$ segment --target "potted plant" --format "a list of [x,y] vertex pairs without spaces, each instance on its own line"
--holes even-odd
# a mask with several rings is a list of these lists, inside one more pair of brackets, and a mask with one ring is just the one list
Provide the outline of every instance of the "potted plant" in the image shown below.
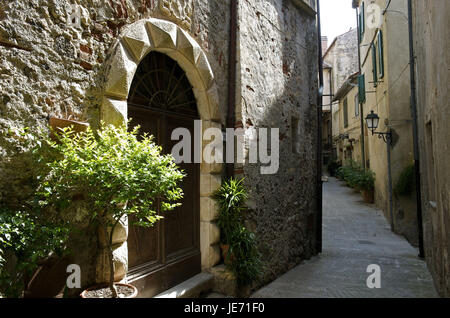
[[106,246],[109,264],[109,280],[106,286],[95,286],[83,292],[81,297],[118,297],[120,289],[126,288],[129,296],[136,296],[136,288],[130,285],[120,285],[114,282],[115,268],[113,258],[113,234],[120,221],[129,216],[133,216],[133,224],[140,226],[149,227],[162,218],[161,213],[170,210],[179,205],[176,201],[182,198],[182,190],[176,185],[185,175],[176,167],[172,155],[161,155],[161,148],[152,141],[152,137],[145,134],[138,139],[138,126],[128,133],[126,124],[116,127],[102,123],[98,131],[94,131],[89,127],[83,132],[76,133],[73,127],[61,128],[56,141],[48,139],[38,153],[43,154],[39,157],[48,169],[42,173],[38,190],[42,206],[69,207],[74,197],[81,198],[90,206],[91,220],[97,225]]
[[240,229],[240,225],[242,221],[242,212],[245,207],[245,202],[247,198],[247,194],[242,184],[242,180],[237,180],[232,178],[228,181],[224,182],[219,189],[215,192],[214,197],[218,203],[219,207],[219,212],[217,221],[217,225],[221,231],[221,246],[222,254],[226,264],[231,261],[230,247],[236,232]]
[[231,178],[230,180],[223,182],[220,188],[215,192],[214,197],[218,203],[219,209],[217,224],[221,231],[221,248],[224,261],[227,266],[235,275],[238,288],[247,286],[258,278],[262,266],[257,248],[255,235],[249,231],[244,226],[243,213],[246,207],[245,202],[248,197],[247,193],[242,183],[243,179],[239,180]]
[[331,177],[335,177],[339,168],[340,168],[340,163],[336,160],[331,160],[327,167]]
[[73,119],[74,116],[72,115],[67,116],[67,111],[65,117],[49,116],[49,124],[51,132],[50,132],[52,140],[56,140],[56,138],[55,133],[56,133],[60,132],[62,128],[71,127],[75,133],[85,132],[90,125],[87,122]]
[[359,189],[361,189],[362,197],[363,195],[363,200],[367,203],[374,203],[374,190],[375,176],[374,172],[370,170],[365,170],[367,171],[362,172],[359,179],[358,184]]
[[41,211],[36,207],[32,208],[25,206],[20,209],[14,209],[3,206],[0,210],[0,296],[13,298],[24,297],[27,292],[27,287],[34,275],[41,266],[51,259],[55,259],[63,255],[65,250],[65,244],[68,238],[69,226],[65,221],[57,222],[48,220]]

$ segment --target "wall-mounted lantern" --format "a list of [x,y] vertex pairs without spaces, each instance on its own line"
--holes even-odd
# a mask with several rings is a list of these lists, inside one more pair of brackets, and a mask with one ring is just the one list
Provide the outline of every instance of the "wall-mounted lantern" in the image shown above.
[[386,143],[391,144],[392,140],[392,133],[391,131],[383,133],[381,132],[377,132],[375,131],[378,127],[380,119],[378,115],[372,111],[370,111],[372,112],[366,116],[368,117],[365,118],[368,129],[370,129],[373,135],[377,134],[379,139],[383,139]]

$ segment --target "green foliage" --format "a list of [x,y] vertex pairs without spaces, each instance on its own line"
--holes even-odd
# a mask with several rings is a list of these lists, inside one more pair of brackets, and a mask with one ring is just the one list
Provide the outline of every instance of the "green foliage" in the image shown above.
[[339,162],[340,161],[332,160],[334,161],[330,161],[327,166],[328,171],[330,174],[330,176],[335,176],[337,172],[337,171],[341,166]]
[[176,185],[184,176],[182,172],[178,170],[171,155],[161,155],[161,148],[153,143],[152,136],[145,135],[138,141],[138,127],[129,133],[125,124],[120,127],[102,124],[99,130],[95,132],[89,128],[86,132],[76,133],[70,128],[63,128],[59,134],[56,142],[46,138],[43,147],[37,148],[35,153],[38,161],[44,168],[37,178],[40,182],[38,189],[40,206],[52,206],[58,209],[63,209],[69,207],[74,198],[81,198],[91,206],[92,219],[101,223],[108,222],[109,217],[116,221],[125,215],[133,215],[138,225],[145,226],[151,226],[162,217],[156,214],[157,200],[160,201],[162,211],[170,210],[179,205],[176,201],[182,198],[182,190]]
[[370,170],[365,171],[361,168],[354,162],[349,161],[349,164],[339,168],[337,172],[337,177],[342,180],[346,182],[349,187],[354,188],[360,190],[365,190],[372,191],[374,190],[375,176],[374,172]]
[[233,241],[230,245],[229,254],[234,256],[230,265],[231,269],[236,275],[237,283],[238,287],[246,286],[257,280],[261,273],[262,265],[259,252],[257,248],[256,239],[254,233],[249,232],[245,227],[242,227],[236,231]]
[[414,164],[412,164],[403,169],[394,187],[394,193],[397,197],[400,196],[409,196],[414,191],[415,187],[415,168]]
[[221,242],[224,244],[231,244],[235,236],[235,232],[240,230],[240,225],[242,222],[242,213],[245,208],[245,202],[247,198],[247,194],[242,183],[243,180],[230,179],[230,180],[224,182],[214,195],[214,197],[218,203],[219,207],[219,213],[217,221],[217,225],[221,230]]
[[4,207],[0,208],[0,293],[7,297],[20,297],[25,288],[28,281],[39,266],[38,265],[53,254],[61,256],[64,251],[69,232],[69,224],[49,222],[38,209],[30,212],[24,211],[12,211]]
[[365,171],[363,171],[359,176],[359,178],[357,182],[358,188],[361,190],[372,191],[374,190],[375,182],[375,174],[373,171],[369,170]]
[[177,201],[183,197],[182,190],[176,185],[185,175],[176,167],[172,155],[161,155],[162,149],[153,142],[152,137],[146,134],[138,137],[138,126],[129,132],[126,124],[119,127],[102,123],[96,132],[89,128],[84,132],[76,133],[70,126],[55,132],[56,140],[45,137],[35,149],[34,154],[39,167],[37,178],[39,185],[37,189],[38,202],[41,207],[54,211],[60,214],[70,207],[74,200],[83,200],[86,205],[90,207],[91,221],[97,224],[106,237],[111,271],[110,286],[115,296],[113,281],[114,274],[112,247],[112,233],[123,216],[133,216],[133,224],[148,227],[162,218],[160,212],[168,211],[180,205]]
[[214,197],[218,203],[219,207],[219,214],[217,224],[221,231],[221,243],[230,245],[228,252],[231,260],[231,264],[227,265],[235,275],[239,287],[246,286],[258,279],[262,266],[256,240],[255,235],[247,230],[243,225],[243,213],[245,209],[245,202],[248,196],[246,191],[242,183],[243,180],[229,179],[231,180],[223,182],[221,187],[215,192]]

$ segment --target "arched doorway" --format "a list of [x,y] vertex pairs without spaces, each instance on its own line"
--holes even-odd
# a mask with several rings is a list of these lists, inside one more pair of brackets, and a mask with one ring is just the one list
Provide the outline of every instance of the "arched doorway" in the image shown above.
[[[201,271],[201,263],[199,239],[199,192],[200,164],[195,164],[193,158],[190,163],[180,163],[179,165],[186,175],[181,185],[184,193],[182,204],[174,210],[161,214],[164,218],[151,228],[144,228],[132,225],[132,218],[130,221],[128,243],[128,256],[129,276],[140,277],[145,286],[145,292],[147,297],[155,295],[193,276]],[[151,52],[140,62],[132,83],[128,99],[128,115],[131,119],[130,129],[137,125],[141,127],[140,134],[148,133],[154,136],[154,141],[162,147],[164,153],[170,153],[173,146],[176,142],[171,140],[171,132],[177,128],[187,128],[194,136],[194,121],[200,118],[197,109],[196,102],[191,85],[187,79],[185,73],[176,62],[166,55],[158,52]],[[192,157],[195,150],[191,149]]]
[[[107,124],[120,125],[124,124],[129,117],[136,117],[129,108],[128,101],[131,93],[130,89],[138,67],[148,55],[157,52],[165,54],[178,64],[185,73],[195,95],[196,107],[203,129],[213,127],[221,129],[223,125],[219,108],[219,96],[213,73],[206,54],[190,34],[171,22],[158,19],[151,18],[137,21],[125,27],[112,48],[105,66],[104,78],[105,82],[102,101],[100,108],[100,119]],[[220,238],[220,232],[214,220],[217,214],[217,207],[212,195],[221,185],[223,164],[211,164],[202,162],[200,166],[200,187],[199,191],[200,211],[200,234],[201,270],[207,270],[220,262],[220,249],[218,245]],[[143,297],[150,297],[151,293],[147,293],[147,287],[155,285],[151,282],[151,272],[140,271],[147,274],[140,275],[133,263],[129,263],[128,242],[128,223],[125,219],[116,229],[114,236],[115,244],[113,248],[114,260],[117,280],[125,279],[132,283],[139,288],[139,295]],[[109,277],[109,266],[107,255],[107,251],[103,249],[99,254],[96,265],[96,283],[108,282]],[[201,140],[202,149],[209,141]],[[132,271],[127,270],[131,267]]]

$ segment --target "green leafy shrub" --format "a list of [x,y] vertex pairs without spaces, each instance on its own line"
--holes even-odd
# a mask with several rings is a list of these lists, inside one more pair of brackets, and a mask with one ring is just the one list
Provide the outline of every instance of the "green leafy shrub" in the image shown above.
[[374,172],[370,170],[365,170],[367,171],[362,171],[359,176],[357,183],[360,190],[370,191],[374,191],[375,183],[375,176]]
[[152,137],[145,134],[138,139],[138,127],[129,132],[126,125],[116,127],[102,123],[98,131],[94,131],[89,128],[85,132],[75,133],[70,127],[64,128],[56,134],[58,140],[52,140],[48,137],[43,140],[42,147],[38,147],[35,152],[36,158],[43,168],[40,172],[38,192],[40,206],[62,212],[70,206],[75,198],[81,199],[90,207],[91,219],[105,237],[109,254],[110,276],[109,284],[114,298],[118,296],[114,284],[114,269],[112,243],[112,234],[121,219],[125,216],[133,216],[133,224],[149,227],[162,218],[158,213],[170,210],[180,204],[175,202],[182,198],[183,192],[177,185],[184,175],[177,167],[172,156],[161,154],[161,148],[152,141]]
[[336,174],[341,165],[340,164],[338,161],[334,160],[332,162],[331,160],[327,167],[328,171],[331,177],[332,176],[336,176]]
[[365,171],[361,168],[354,162],[350,162],[349,165],[344,166],[339,168],[337,172],[338,178],[346,182],[347,186],[360,190],[365,190],[372,191],[374,190],[375,174],[370,170]]
[[63,222],[55,223],[45,219],[38,209],[30,212],[26,211],[12,211],[4,206],[0,211],[0,293],[7,297],[21,297],[33,274],[41,264],[54,255],[58,256],[62,256],[65,251],[65,244],[68,238],[69,232],[69,225]]
[[234,238],[230,245],[229,253],[233,255],[233,260],[231,263],[231,270],[236,274],[237,284],[239,287],[246,286],[257,280],[261,272],[262,264],[260,260],[260,256],[257,248],[255,235],[249,231],[244,227],[242,227],[235,232]]
[[221,230],[221,242],[224,244],[231,244],[236,236],[236,232],[240,231],[241,225],[243,221],[242,218],[242,213],[245,209],[245,202],[248,196],[242,184],[242,180],[237,180],[232,178],[228,181],[223,182],[221,186],[214,195],[214,197],[218,203],[219,207],[219,213],[217,221],[217,225]]
[[414,191],[415,187],[415,168],[414,164],[412,164],[403,169],[394,187],[394,193],[397,197],[402,196],[409,196]]
[[219,189],[215,192],[214,197],[218,203],[219,209],[217,224],[221,231],[221,243],[229,246],[228,253],[231,261],[229,265],[227,264],[231,271],[235,274],[238,287],[242,287],[250,284],[254,281],[258,279],[262,266],[255,236],[243,226],[243,213],[245,209],[245,202],[248,196],[241,180],[232,179],[224,181]]

